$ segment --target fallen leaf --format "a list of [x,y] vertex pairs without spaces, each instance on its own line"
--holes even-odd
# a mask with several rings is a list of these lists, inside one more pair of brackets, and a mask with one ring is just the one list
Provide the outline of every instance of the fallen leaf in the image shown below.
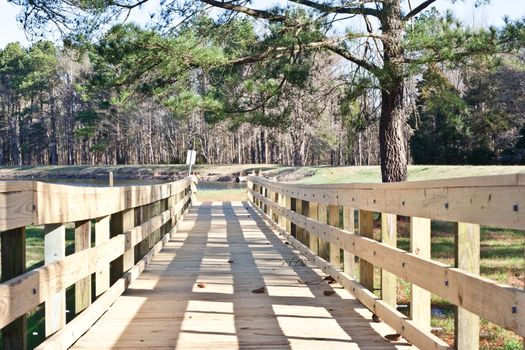
[[289,242],[285,242],[286,246],[287,245],[291,244]]
[[196,285],[200,288],[205,288],[207,287],[207,283],[203,282],[200,282]]
[[377,315],[373,314],[372,319],[374,322],[379,323],[383,321],[377,316]]
[[266,291],[264,287],[262,287],[252,290],[252,293],[258,294],[265,293],[265,291]]
[[331,276],[327,276],[323,278],[325,279],[323,280],[327,281],[328,284],[332,284],[336,282],[336,280]]
[[231,264],[235,261],[233,259],[229,259],[228,262],[230,264]]
[[322,293],[326,296],[330,296],[336,293],[334,292],[336,291],[331,290],[327,290]]
[[399,334],[389,334],[385,335],[385,338],[390,341],[399,341],[401,339],[401,335]]

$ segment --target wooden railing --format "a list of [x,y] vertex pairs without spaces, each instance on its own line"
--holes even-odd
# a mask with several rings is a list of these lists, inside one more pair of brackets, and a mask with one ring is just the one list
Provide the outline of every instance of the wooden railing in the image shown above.
[[[279,183],[252,176],[248,178],[248,197],[291,243],[309,259],[349,290],[369,309],[411,343],[422,349],[448,349],[449,345],[431,332],[431,292],[457,306],[455,329],[455,347],[459,350],[479,349],[480,317],[525,337],[525,291],[495,282],[479,276],[480,264],[480,225],[484,225],[523,230],[525,226],[525,175],[520,175],[497,176],[386,184],[301,185]],[[431,259],[431,220],[455,222],[455,266],[450,266]],[[396,303],[396,277],[411,283],[410,318],[398,311]],[[396,248],[397,234],[397,215],[410,217],[410,252]],[[373,213],[381,213],[381,242],[373,239]],[[374,287],[379,287],[381,297],[374,295]],[[382,269],[380,279],[374,275],[378,268]]]
[[[175,231],[186,209],[190,205],[195,178],[190,177],[175,182],[150,186],[110,187],[103,188],[70,186],[28,181],[0,182],[1,277],[3,281],[0,285],[0,327],[2,331],[2,349],[25,349],[27,345],[27,314],[43,303],[45,307],[45,340],[38,348],[66,349],[74,343],[110,306],[139,274]],[[27,225],[44,225],[45,265],[26,273],[26,229]],[[68,310],[77,316],[66,324],[66,288],[74,285],[74,310]],[[74,227],[74,253],[66,256],[66,227]]]

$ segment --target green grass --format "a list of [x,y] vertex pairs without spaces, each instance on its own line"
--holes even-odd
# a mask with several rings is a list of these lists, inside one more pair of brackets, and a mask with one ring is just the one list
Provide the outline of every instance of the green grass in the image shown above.
[[[307,184],[351,183],[376,182],[381,182],[380,166],[363,166],[359,167],[349,166],[341,166],[337,167],[325,166],[319,166],[317,167],[283,167],[276,169],[266,171],[265,175],[278,177],[282,181],[286,181]],[[408,168],[408,181],[426,180],[450,178],[475,176],[525,173],[525,166],[432,166],[410,165]]]

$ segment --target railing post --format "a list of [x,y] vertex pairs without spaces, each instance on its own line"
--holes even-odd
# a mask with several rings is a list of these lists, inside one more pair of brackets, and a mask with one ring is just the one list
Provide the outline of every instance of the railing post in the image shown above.
[[[415,255],[421,258],[430,259],[431,255],[431,220],[426,218],[412,217],[410,219],[410,252]],[[426,331],[430,331],[431,323],[431,292],[412,284],[411,287],[411,292],[410,315],[415,324],[421,329]]]
[[[91,276],[88,276],[75,283],[75,314],[78,314],[85,309],[88,308],[91,303]],[[86,220],[75,222],[75,252],[91,248],[91,220]]]
[[[303,209],[302,204],[302,200],[298,198],[296,198],[295,201],[295,212],[302,215]],[[296,226],[296,236],[299,241],[299,242],[304,243],[303,231],[304,231],[302,227]]]
[[[355,235],[355,219],[354,208],[343,207],[343,229]],[[344,259],[343,266],[343,271],[352,277],[355,277],[356,269],[355,259],[355,255],[345,250],[344,249],[343,255],[344,253],[343,261]]]
[[[281,228],[286,229],[287,225],[286,223],[286,219],[284,215],[280,215],[279,220],[279,225]],[[279,205],[282,207],[286,207],[286,202],[285,197],[283,194],[279,194]]]
[[[320,257],[327,260],[329,259],[329,243],[319,238],[319,245],[318,249]],[[320,203],[318,205],[318,220],[320,223],[327,224],[327,209],[328,211],[327,205]]]
[[[335,266],[338,271],[341,267],[341,263],[340,248],[337,244],[329,243],[329,260],[331,264]],[[329,225],[336,227],[340,227],[340,213],[339,206],[335,205],[331,205],[328,207],[329,211]]]
[[[304,200],[302,200],[301,203],[301,209],[302,207],[301,213],[303,216],[308,217],[309,215],[309,202]],[[308,246],[309,244],[310,238],[309,240],[310,235],[308,231],[305,229],[301,229],[302,235],[302,243]]]
[[[479,275],[480,269],[480,226],[477,224],[463,223],[460,222],[456,224],[456,238],[455,242],[456,248],[456,256],[455,263],[456,267],[468,272]],[[479,316],[472,313],[458,306],[455,321],[455,344],[457,350],[479,349],[479,340],[480,320]]]
[[[286,209],[291,210],[292,208],[292,201],[291,197],[287,196],[284,197],[285,205]],[[291,235],[292,235],[292,223],[290,220],[286,219],[285,224],[286,222],[286,232]]]
[[[318,203],[316,202],[309,202],[308,207],[308,217],[313,220],[318,221],[319,219],[318,212],[319,214]],[[319,255],[319,240],[317,236],[311,233],[309,233],[309,247],[311,251],[317,255],[318,253]]]
[[[44,263],[47,264],[63,259],[65,256],[66,236],[65,229],[65,225],[61,224],[49,224],[44,226]],[[63,327],[66,323],[66,298],[65,289],[45,300],[45,333],[46,337],[54,333]]]
[[[374,265],[365,260],[360,258],[359,262],[360,272],[360,283],[369,290],[373,292],[374,290]],[[373,238],[373,213],[369,211],[359,210],[360,235],[369,238]]]
[[[381,213],[381,233],[382,235],[381,239],[382,243],[392,247],[397,247],[397,215],[385,213]],[[395,308],[397,307],[397,292],[396,294],[397,280],[396,275],[382,269],[381,272],[381,297],[386,303]]]
[[[95,245],[98,246],[110,240],[110,216],[104,216],[106,217],[97,218],[95,221]],[[95,286],[95,295],[98,296],[108,290],[110,286],[110,271],[109,264],[105,264],[97,267],[96,279]]]
[[[0,233],[1,247],[1,262],[2,282],[3,282],[22,274],[26,271],[26,231],[25,227],[18,228],[6,231]],[[7,350],[22,350],[27,348],[27,319],[25,314],[12,322],[2,329],[2,349]]]
[[[127,249],[123,255],[112,262],[111,267],[111,284],[112,284],[122,277],[124,273],[134,265],[134,247],[128,247],[130,242],[126,242],[126,247]],[[123,233],[134,227],[134,209],[126,209],[126,210],[112,214],[110,222],[111,231],[111,235],[115,236]]]

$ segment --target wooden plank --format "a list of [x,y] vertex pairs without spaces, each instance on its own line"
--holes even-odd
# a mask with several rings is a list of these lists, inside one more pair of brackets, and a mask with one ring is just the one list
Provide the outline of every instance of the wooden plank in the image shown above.
[[[75,313],[78,314],[87,308],[88,308],[91,303],[91,275],[89,275],[75,283]],[[91,221],[89,220],[83,221],[75,222],[75,252],[77,252],[91,248]]]
[[34,203],[36,207],[34,214],[33,223],[40,224],[80,221],[110,215],[122,211],[161,200],[192,186],[194,177],[188,177],[182,180],[166,184],[146,186],[111,187],[82,187],[35,182]]
[[[44,262],[47,264],[59,261],[65,258],[66,235],[65,229],[65,225],[61,224],[49,224],[44,226]],[[66,323],[66,297],[65,290],[62,290],[46,300],[45,305],[45,331],[46,337],[54,333],[63,327]]]
[[[425,218],[411,217],[410,220],[410,249],[411,253],[418,257],[425,259],[431,259],[431,221]],[[415,324],[422,329],[430,330],[431,324],[431,293],[428,291],[416,285],[412,284],[411,287],[411,292],[410,315]]]
[[[4,231],[0,233],[1,253],[0,251],[1,265],[1,277],[3,282],[20,275],[26,271],[26,232],[25,227]],[[18,350],[27,348],[27,319],[25,314],[21,315],[15,315],[19,318],[10,317],[12,322],[2,328],[2,349],[7,350]],[[8,304],[7,311],[10,312]]]
[[[355,234],[355,212],[354,208],[343,207],[343,229],[351,234]],[[356,270],[355,255],[344,249],[343,271],[351,277],[355,278],[356,274]]]
[[[329,243],[330,242],[325,239],[321,239],[324,237],[319,237],[319,256],[326,259],[329,259]],[[323,224],[326,225],[328,219],[327,214],[328,208],[326,205],[319,203],[318,206],[318,222]]]
[[[374,290],[374,265],[360,256],[359,262],[360,272],[360,284],[369,290],[373,292]],[[369,238],[373,239],[373,213],[368,211],[359,210],[360,235]]]
[[[381,271],[381,297],[383,301],[394,308],[397,308],[397,276],[383,269]],[[388,246],[395,247],[397,246],[397,217],[395,214],[381,213],[381,239],[382,243]]]
[[[455,261],[456,267],[479,276],[480,268],[480,228],[478,224],[460,223],[456,223],[456,238],[455,242],[456,248],[456,257]],[[475,349],[479,348],[480,317],[460,307],[457,307],[455,322],[455,344],[457,350]],[[500,312],[504,312],[502,309]]]
[[[339,269],[341,268],[341,264],[340,243],[338,242],[334,243],[329,243],[329,260],[331,264],[335,266]],[[336,227],[340,227],[340,211],[338,206],[330,205],[328,208],[329,214],[328,212],[329,218],[329,225]]]
[[[123,255],[111,263],[110,268],[110,283],[112,284],[116,282],[130,266],[134,260],[134,248],[129,240],[126,240],[126,250]],[[134,223],[134,209],[128,209],[111,215],[110,224],[110,231],[112,237],[116,236],[125,232],[132,228]]]
[[[309,249],[313,251],[316,254],[320,253],[319,252],[319,240],[317,236],[318,235],[311,234],[308,230],[309,241],[308,245]],[[308,202],[308,217],[314,221],[318,221],[318,203],[314,202]]]
[[415,184],[406,183],[396,184],[345,184],[323,185],[299,185],[281,184],[254,178],[253,181],[264,184],[273,191],[284,193],[293,193],[304,200],[314,201],[328,205],[348,206],[370,211],[395,213],[399,215],[429,218],[435,220],[458,222],[472,222],[484,225],[521,229],[525,226],[525,210],[518,209],[525,207],[525,184],[519,181],[516,175],[509,176],[481,177],[473,179],[456,179],[444,181],[432,181]]
[[[95,285],[96,287],[95,294],[97,297],[109,289],[110,285],[110,268],[109,263],[105,262],[101,262],[97,268]],[[106,217],[97,218],[95,221],[95,246],[98,246],[107,242],[110,240],[110,216],[104,216]]]
[[[32,183],[28,183],[25,183],[22,187],[14,186],[6,186],[4,182],[0,182],[0,184],[4,184],[4,186],[7,191],[0,193],[0,231],[5,231],[32,224],[33,222],[33,199]],[[32,186],[27,188],[29,184]]]

